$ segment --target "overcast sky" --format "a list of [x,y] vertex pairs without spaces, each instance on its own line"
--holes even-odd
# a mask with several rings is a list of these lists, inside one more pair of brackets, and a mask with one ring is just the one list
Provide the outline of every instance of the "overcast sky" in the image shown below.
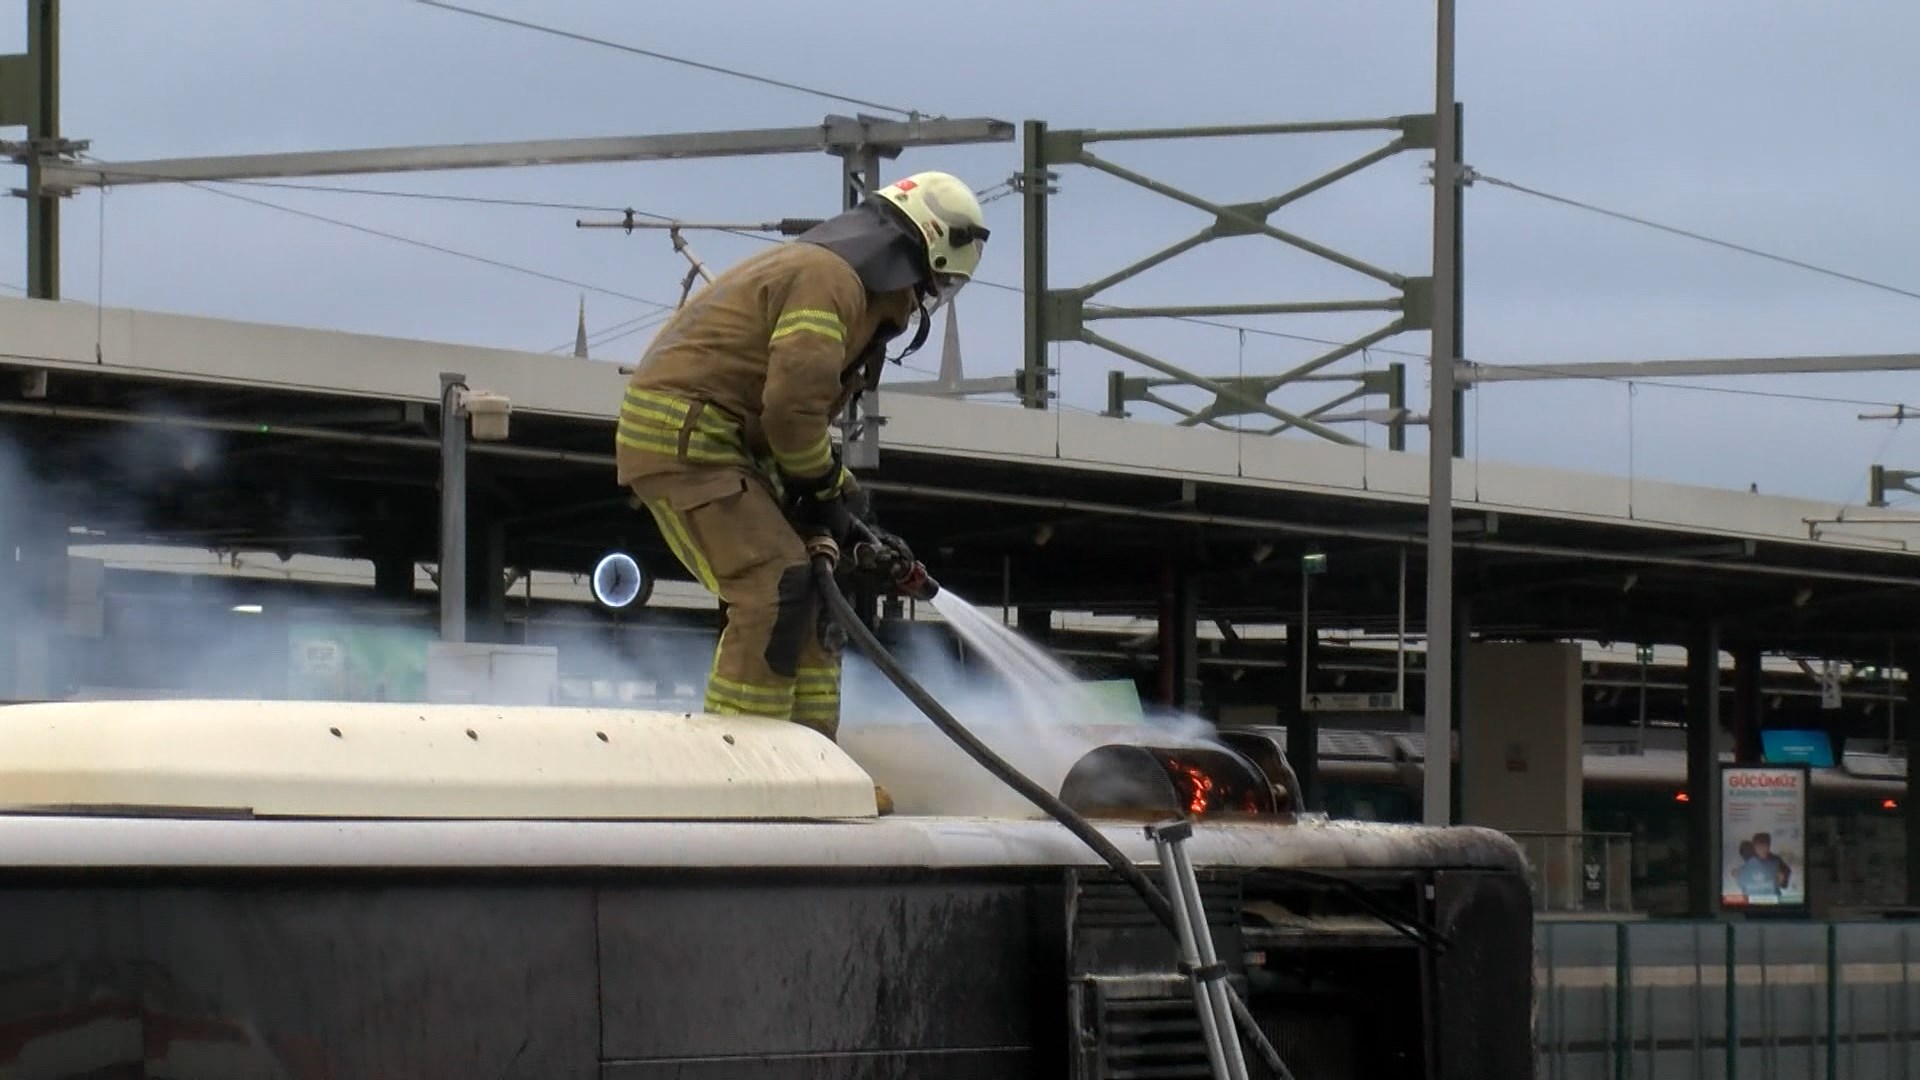
[[[1469,163],[1483,173],[1920,291],[1920,142],[1910,108],[1920,97],[1920,4],[1891,0],[1829,5],[1763,0],[1461,0],[1458,73]],[[854,107],[395,0],[68,0],[64,5],[64,132],[108,159],[803,125]],[[1427,0],[1252,3],[984,0],[944,8],[846,3],[470,0],[473,6],[913,110],[1104,128],[1376,117],[1432,108],[1432,5]],[[1489,363],[1916,350],[1920,303],[1481,185],[1467,193],[1466,354]],[[139,186],[68,202],[64,291],[74,300],[544,351],[569,341],[580,291],[185,188]],[[1880,407],[1593,383],[1480,390],[1465,421],[1473,456],[1859,501],[1873,460],[1920,468],[1920,436],[1855,416]],[[689,219],[750,221],[836,210],[836,162],[823,156],[370,177],[324,183],[639,208]],[[257,197],[669,303],[683,267],[662,236],[574,229],[575,212],[240,188]],[[1424,152],[1411,152],[1287,208],[1275,223],[1393,270],[1424,274],[1431,240]],[[1380,297],[1380,285],[1262,238],[1241,238],[1185,256],[1108,294],[1113,303],[1208,303]],[[1090,281],[1205,224],[1204,216],[1084,169],[1065,168],[1053,212],[1053,284]],[[1254,200],[1286,189],[1385,141],[1365,135],[1108,146],[1112,159],[1218,201]],[[1187,324],[1106,324],[1109,334],[1202,372],[1274,372],[1314,354],[1309,344]],[[1020,352],[1020,307],[1015,292],[973,287],[960,302],[969,375],[1010,372]],[[1727,380],[1714,387],[1920,404],[1920,373]],[[909,151],[896,169],[949,168],[984,189],[1018,168],[1016,146]],[[1078,345],[1061,352],[1068,405],[1098,409],[1116,357]],[[989,204],[995,235],[981,277],[1020,282],[1020,201]],[[1248,325],[1321,337],[1356,336],[1383,320],[1374,317],[1242,319]],[[589,329],[619,325],[651,310],[630,299],[587,293]],[[714,265],[742,257],[754,242],[697,233],[695,248]],[[595,347],[608,360],[632,360],[644,332]],[[19,210],[0,215],[0,244],[22,250]],[[1420,361],[1378,351],[1349,369],[1405,358],[1424,397]],[[15,52],[25,37],[14,3],[0,46]],[[1384,344],[1424,355],[1425,336],[1409,333]],[[912,363],[936,366],[939,337]],[[19,260],[0,283],[24,281]]]

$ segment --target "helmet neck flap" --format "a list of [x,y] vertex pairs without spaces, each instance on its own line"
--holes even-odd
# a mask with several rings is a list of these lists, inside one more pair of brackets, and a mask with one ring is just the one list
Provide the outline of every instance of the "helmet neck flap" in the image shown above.
[[828,219],[798,237],[798,242],[814,244],[832,251],[851,265],[868,291],[876,294],[892,292],[927,283],[930,275],[925,262],[924,245],[895,211],[873,202],[865,202],[855,208]]
[[[930,331],[930,315],[925,302],[932,288],[923,244],[901,213],[879,202],[866,202],[825,221],[796,238],[797,242],[809,243],[828,249],[846,261],[855,271],[869,293],[882,294],[913,288],[919,324],[914,339],[899,355],[884,358],[899,363],[923,345]],[[869,385],[877,381],[878,363],[871,363],[867,378]]]

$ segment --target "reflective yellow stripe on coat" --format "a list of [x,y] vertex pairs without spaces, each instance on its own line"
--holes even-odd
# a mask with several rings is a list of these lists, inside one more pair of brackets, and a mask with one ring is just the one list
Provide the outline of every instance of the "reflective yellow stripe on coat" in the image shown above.
[[831,310],[802,308],[785,311],[775,323],[769,342],[776,342],[795,333],[808,332],[815,333],[835,342],[843,342],[845,338],[845,326],[839,316]]
[[702,410],[691,431],[687,431],[687,421],[692,407],[690,403],[670,395],[629,387],[623,398],[616,436],[620,445],[636,450],[678,458],[683,432],[687,438],[685,460],[700,464],[747,464],[748,460],[738,428],[723,415],[709,408]]
[[[815,445],[801,452],[790,454],[781,453],[776,450],[774,455],[781,469],[790,476],[813,477],[826,471],[833,464],[831,440],[824,432]],[[827,497],[837,494],[836,490],[823,493]]]

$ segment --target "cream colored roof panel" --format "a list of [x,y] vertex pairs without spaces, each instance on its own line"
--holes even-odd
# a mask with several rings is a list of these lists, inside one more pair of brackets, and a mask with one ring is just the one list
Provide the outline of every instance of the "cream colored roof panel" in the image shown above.
[[831,741],[801,725],[775,720],[636,710],[280,701],[94,701],[19,705],[0,709],[0,810],[103,808],[247,813],[272,817],[566,819],[788,819],[870,817],[877,814],[872,779]]

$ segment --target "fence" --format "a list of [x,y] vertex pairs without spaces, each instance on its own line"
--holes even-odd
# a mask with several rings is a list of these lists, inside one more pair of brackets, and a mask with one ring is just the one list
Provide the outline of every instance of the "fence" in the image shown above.
[[1910,983],[1920,972],[1920,924],[1888,922],[1540,922],[1536,930],[1536,1024],[1539,1080],[1865,1080],[1920,1077],[1920,995]]
[[1594,832],[1510,832],[1523,851],[1531,871],[1536,911],[1545,914],[1624,914],[1634,912],[1632,889],[1633,857],[1633,834]]

